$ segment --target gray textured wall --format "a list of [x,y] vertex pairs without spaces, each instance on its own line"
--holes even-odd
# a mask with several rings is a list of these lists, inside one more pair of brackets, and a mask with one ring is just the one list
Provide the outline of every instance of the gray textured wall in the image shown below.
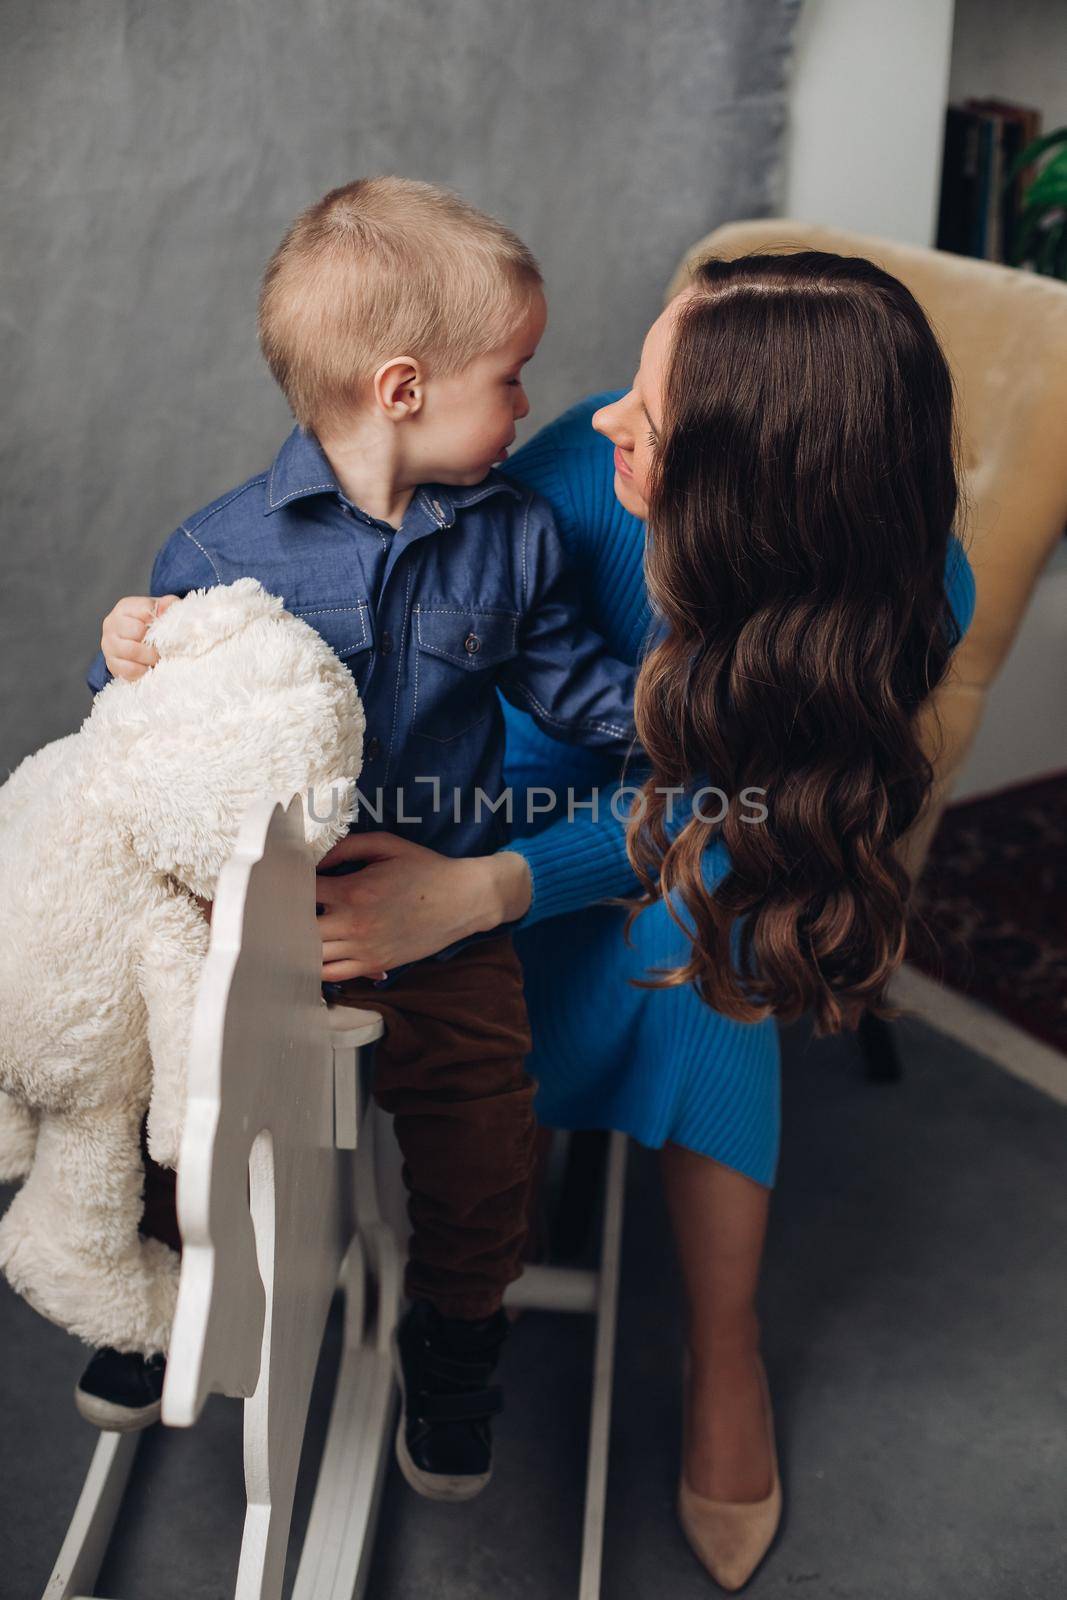
[[540,257],[548,280],[551,325],[529,379],[535,424],[590,389],[627,381],[668,275],[684,247],[718,222],[777,210],[788,63],[797,0],[303,0],[5,0],[0,10],[0,146],[5,164],[5,396],[0,778],[30,750],[78,725],[90,703],[82,674],[98,642],[100,618],[120,593],[144,591],[154,550],[183,516],[268,463],[289,421],[258,355],[253,324],[258,276],[291,216],[331,185],[387,170],[450,184],[515,227]]

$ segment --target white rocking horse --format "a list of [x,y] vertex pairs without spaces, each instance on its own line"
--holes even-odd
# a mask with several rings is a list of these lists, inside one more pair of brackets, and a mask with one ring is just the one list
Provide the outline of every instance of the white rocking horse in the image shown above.
[[[234,1600],[280,1600],[301,1447],[322,1335],[337,1287],[344,1293],[344,1347],[292,1600],[358,1600],[364,1590],[396,1405],[390,1343],[400,1309],[404,1252],[399,1167],[388,1121],[369,1099],[370,1057],[383,1026],[377,1014],[325,1005],[320,992],[321,942],[316,922],[314,860],[304,840],[299,795],[252,805],[217,883],[210,942],[196,1001],[188,1066],[188,1100],[176,1198],[184,1253],[162,1404],[164,1426],[193,1427],[210,1392],[244,1398],[244,1463],[247,1505]],[[596,1600],[600,1586],[626,1144],[617,1133],[610,1144],[599,1271],[534,1266],[508,1291],[508,1304],[594,1313],[597,1321],[579,1600]],[[89,1600],[136,1456],[140,1434],[102,1433],[44,1600]]]

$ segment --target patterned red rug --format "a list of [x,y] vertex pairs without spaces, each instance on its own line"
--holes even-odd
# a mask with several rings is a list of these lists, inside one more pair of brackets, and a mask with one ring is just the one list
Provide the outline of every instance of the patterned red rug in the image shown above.
[[1065,772],[950,807],[942,819],[915,896],[915,914],[910,925],[907,960],[930,975],[990,1007],[1037,1038],[1067,1054],[1067,776]]

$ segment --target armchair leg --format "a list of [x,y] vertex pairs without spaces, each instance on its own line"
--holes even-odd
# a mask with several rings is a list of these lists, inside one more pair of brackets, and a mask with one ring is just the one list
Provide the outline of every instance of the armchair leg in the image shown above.
[[859,1023],[857,1034],[866,1069],[866,1078],[872,1082],[897,1082],[903,1077],[903,1069],[892,1025],[867,1010]]

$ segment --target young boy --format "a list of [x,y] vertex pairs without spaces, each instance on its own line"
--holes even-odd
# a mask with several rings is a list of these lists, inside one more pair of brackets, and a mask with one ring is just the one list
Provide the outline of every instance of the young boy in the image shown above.
[[[253,575],[321,633],[353,671],[368,719],[358,828],[385,827],[453,856],[488,854],[504,842],[501,691],[556,738],[626,753],[633,737],[633,675],[581,624],[548,505],[496,472],[528,407],[519,375],[538,345],[547,319],[540,272],[530,252],[512,232],[444,190],[395,178],[377,178],[335,189],[297,218],[267,268],[260,299],[260,338],[265,357],[298,422],[269,469],[187,520],[159,551],[149,587],[156,598]],[[387,1029],[376,1056],[374,1096],[393,1117],[404,1159],[412,1232],[405,1290],[411,1302],[397,1336],[406,1416],[396,1442],[400,1464],[411,1486],[431,1498],[466,1500],[481,1490],[491,1473],[490,1418],[501,1402],[490,1381],[506,1328],[502,1291],[519,1273],[535,1135],[522,976],[509,936],[495,933],[393,973],[381,984],[359,977],[334,986],[333,998],[381,1012]],[[132,679],[151,666],[155,654],[142,643],[152,599],[121,600],[107,618],[89,686],[99,690],[110,672]]]

